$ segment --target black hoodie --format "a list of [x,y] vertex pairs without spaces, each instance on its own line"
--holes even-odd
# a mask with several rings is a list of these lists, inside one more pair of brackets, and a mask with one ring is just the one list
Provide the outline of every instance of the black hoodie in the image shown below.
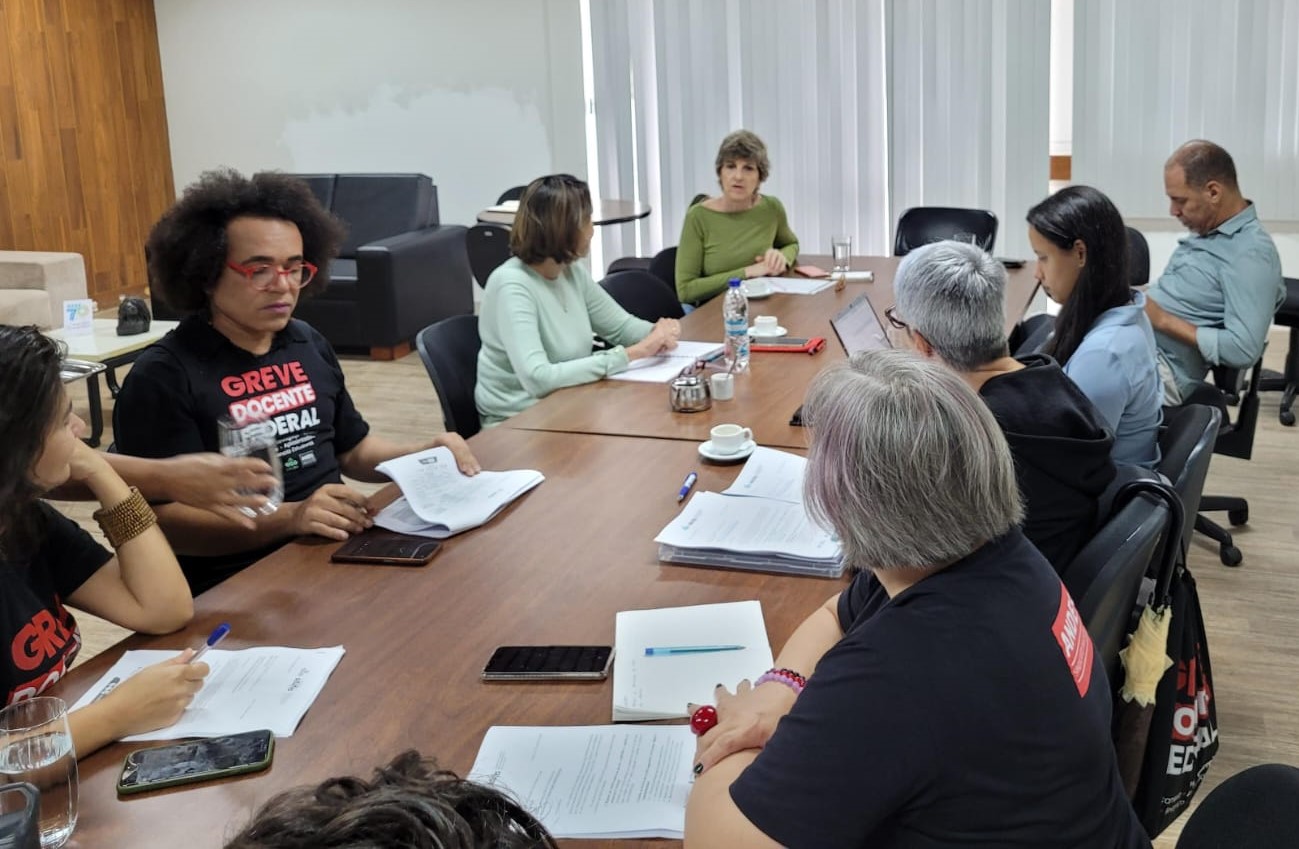
[[1018,357],[1026,368],[994,377],[985,382],[980,393],[1004,432],[1015,461],[1017,478],[1027,508],[1023,531],[1060,573],[1092,536],[1096,526],[1099,498],[1117,473],[1111,458],[1113,438],[1095,407],[1051,357],[1039,353]]

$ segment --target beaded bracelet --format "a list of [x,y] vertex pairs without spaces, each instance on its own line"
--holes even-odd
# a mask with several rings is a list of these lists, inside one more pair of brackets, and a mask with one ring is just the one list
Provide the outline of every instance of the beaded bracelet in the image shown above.
[[800,674],[792,670],[784,668],[773,668],[759,676],[755,683],[755,687],[767,682],[779,682],[791,688],[796,695],[801,694],[806,685],[806,678]]
[[158,523],[156,515],[137,488],[131,486],[131,495],[116,505],[98,510],[93,515],[111,546],[117,549]]

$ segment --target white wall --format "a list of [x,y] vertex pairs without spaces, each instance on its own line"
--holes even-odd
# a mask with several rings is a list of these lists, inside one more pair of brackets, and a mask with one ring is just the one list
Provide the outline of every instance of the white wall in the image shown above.
[[424,172],[438,185],[442,222],[468,224],[506,188],[554,171],[586,175],[579,11],[577,0],[314,0],[161,0],[155,3],[174,177],[178,192],[206,169],[226,165],[248,172],[270,168],[296,172]]
[[1050,76],[1049,80],[1050,96],[1049,119],[1050,156],[1069,156],[1072,152],[1073,108],[1074,0],[1051,0],[1050,41]]

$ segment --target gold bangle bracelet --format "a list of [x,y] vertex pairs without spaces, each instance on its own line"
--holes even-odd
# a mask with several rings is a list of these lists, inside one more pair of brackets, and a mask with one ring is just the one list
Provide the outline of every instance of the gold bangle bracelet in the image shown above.
[[116,505],[98,510],[93,515],[111,545],[115,550],[158,523],[156,515],[137,488],[131,486],[131,495]]

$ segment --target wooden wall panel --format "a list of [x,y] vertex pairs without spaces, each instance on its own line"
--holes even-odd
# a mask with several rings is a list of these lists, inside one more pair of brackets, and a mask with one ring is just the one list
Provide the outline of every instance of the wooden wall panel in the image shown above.
[[142,246],[150,227],[175,198],[153,0],[0,0],[0,249],[72,251],[85,256],[90,296],[99,300],[101,308],[111,307],[119,294],[144,292],[147,282]]

